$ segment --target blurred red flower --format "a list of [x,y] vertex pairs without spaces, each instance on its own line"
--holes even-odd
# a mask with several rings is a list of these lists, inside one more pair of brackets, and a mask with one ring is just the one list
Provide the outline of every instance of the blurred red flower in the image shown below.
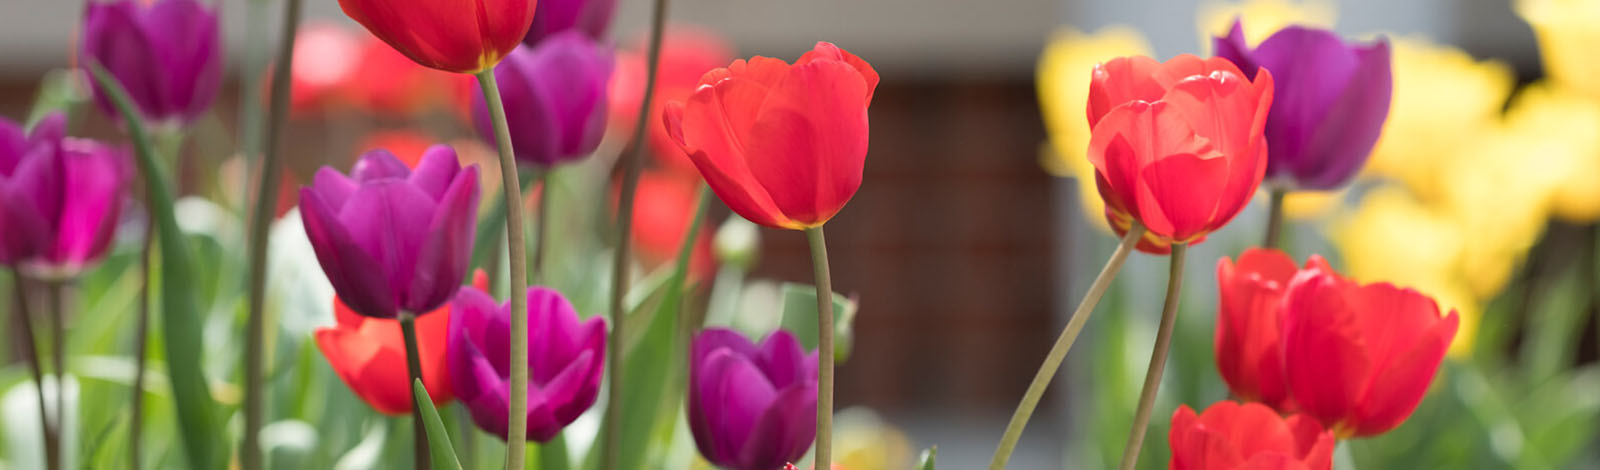
[[[664,32],[654,98],[647,116],[651,116],[652,122],[647,123],[647,144],[657,163],[667,168],[690,173],[694,172],[693,164],[678,146],[667,134],[666,129],[652,120],[660,116],[666,102],[687,100],[699,85],[700,78],[706,73],[731,62],[734,58],[733,50],[727,40],[711,30],[689,25],[673,25]],[[647,37],[640,37],[632,50],[616,52],[617,65],[610,82],[611,132],[631,138],[643,97],[646,78]]]
[[1169,468],[1175,470],[1230,470],[1234,469],[1269,470],[1326,470],[1331,468],[1335,437],[1322,428],[1315,419],[1299,415],[1282,418],[1272,409],[1257,403],[1240,404],[1232,401],[1223,401],[1213,404],[1198,415],[1186,405],[1180,405],[1173,415],[1169,435],[1171,457]]

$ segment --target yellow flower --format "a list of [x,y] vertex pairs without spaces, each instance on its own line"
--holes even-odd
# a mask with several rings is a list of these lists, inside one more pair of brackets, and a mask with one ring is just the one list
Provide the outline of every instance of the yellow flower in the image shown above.
[[1592,97],[1600,97],[1600,63],[1594,49],[1600,42],[1600,2],[1577,0],[1518,0],[1515,4],[1515,11],[1532,26],[1539,43],[1541,56],[1547,75],[1561,85],[1571,87]]
[[1212,37],[1227,36],[1236,17],[1242,20],[1248,44],[1258,44],[1277,31],[1287,26],[1298,25],[1326,28],[1331,28],[1336,18],[1336,10],[1331,3],[1320,1],[1250,0],[1241,3],[1207,2],[1200,4],[1197,10],[1197,30],[1200,34],[1201,51],[1211,51]]
[[908,468],[912,467],[913,451],[909,437],[901,430],[881,419],[877,414],[866,408],[848,408],[837,413],[835,420],[834,454],[838,467],[853,470],[887,470]]
[[1286,193],[1283,206],[1285,215],[1290,218],[1304,220],[1320,218],[1339,206],[1346,194],[1346,190],[1342,189],[1335,191],[1294,191]]
[[1464,140],[1468,143],[1453,156],[1454,160],[1436,169],[1441,181],[1437,210],[1457,223],[1459,232],[1470,238],[1470,242],[1464,245],[1459,262],[1460,271],[1469,288],[1482,298],[1488,298],[1501,290],[1524,255],[1543,234],[1553,192],[1562,175],[1541,161],[1563,150],[1565,143],[1558,140],[1530,138],[1505,126],[1491,126]]
[[1036,78],[1040,104],[1051,147],[1040,152],[1041,164],[1047,172],[1059,177],[1071,177],[1077,180],[1086,216],[1097,226],[1104,228],[1103,205],[1095,186],[1093,168],[1085,156],[1091,133],[1085,111],[1093,66],[1119,56],[1148,55],[1151,48],[1138,31],[1122,26],[1110,26],[1088,35],[1067,26],[1055,32],[1039,59]]
[[1554,83],[1537,83],[1523,89],[1512,102],[1506,117],[1508,127],[1527,147],[1505,157],[1519,161],[1531,171],[1544,171],[1551,180],[1550,208],[1558,218],[1580,224],[1590,223],[1600,219],[1600,131],[1600,102],[1589,98],[1570,88]]
[[1423,199],[1434,199],[1442,185],[1437,169],[1452,164],[1466,139],[1497,121],[1502,107],[1514,84],[1514,78],[1510,67],[1495,61],[1477,61],[1462,50],[1411,38],[1396,38],[1393,42],[1393,95],[1390,112],[1381,137],[1367,165],[1367,172],[1401,181]]

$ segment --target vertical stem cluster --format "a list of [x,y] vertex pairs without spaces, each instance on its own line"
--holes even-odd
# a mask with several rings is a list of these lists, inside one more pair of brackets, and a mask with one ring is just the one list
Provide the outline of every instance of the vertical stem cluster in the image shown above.
[[[408,375],[408,383],[416,383],[422,376],[416,336],[415,323],[416,314],[410,312],[402,311],[398,318],[402,332],[406,356]],[[430,461],[429,444],[425,430],[422,408],[423,404],[419,402],[416,394],[412,394],[412,404],[413,430],[415,458],[414,467],[420,469],[429,468]]]
[[46,286],[48,299],[50,306],[47,312],[50,324],[52,347],[52,365],[56,378],[53,414],[53,420],[58,433],[57,452],[61,453],[60,444],[64,440],[65,426],[65,409],[66,367],[65,363],[66,351],[66,340],[64,322],[66,313],[63,307],[62,286],[62,281],[44,281]]
[[1187,245],[1183,244],[1173,244],[1171,248],[1169,278],[1160,325],[1142,389],[1132,429],[1124,451],[1120,469],[1125,470],[1132,470],[1137,462],[1144,437],[1158,390],[1171,343],[1172,333],[1174,328],[1181,288],[1184,257]]
[[20,272],[13,271],[14,291],[17,298],[19,308],[15,313],[21,321],[23,329],[21,336],[25,358],[35,385],[39,411],[40,424],[43,431],[46,463],[48,470],[59,470],[61,467],[57,428],[51,424],[49,408],[46,402],[42,370],[34,338],[34,331],[25,282]]
[[516,164],[504,107],[492,67],[476,74],[489,111],[496,138],[503,192],[508,209],[505,214],[510,266],[510,361],[511,366],[506,469],[522,469],[525,457],[528,365],[527,336],[527,257],[521,206],[521,192],[518,182]]
[[609,308],[612,330],[608,345],[610,362],[607,397],[601,446],[601,469],[614,470],[621,453],[617,446],[621,439],[621,391],[625,348],[622,343],[625,337],[624,298],[628,285],[628,262],[630,247],[630,236],[634,207],[634,200],[643,157],[647,147],[644,143],[647,126],[653,120],[650,111],[655,92],[667,4],[667,0],[655,0],[652,12],[651,34],[648,48],[645,87],[637,120],[631,141],[636,151],[622,157],[623,172],[617,216],[617,227],[614,262],[612,268],[612,289]]
[[530,267],[532,275],[532,282],[536,284],[549,283],[544,267],[544,260],[548,243],[547,239],[550,201],[553,191],[550,186],[553,167],[543,167],[538,169],[538,187],[540,192],[535,215],[535,231],[533,235],[535,239],[535,244]]
[[143,283],[138,298],[135,340],[135,374],[132,390],[129,453],[129,469],[138,470],[142,467],[142,426],[145,371],[147,366],[150,290],[150,272],[151,253],[154,237],[154,224],[148,224],[145,231],[144,248],[140,256],[140,274]]
[[834,344],[833,293],[823,228],[819,226],[805,230],[810,247],[818,306],[818,362],[817,421],[815,459],[815,468],[831,469],[832,423],[834,374]]

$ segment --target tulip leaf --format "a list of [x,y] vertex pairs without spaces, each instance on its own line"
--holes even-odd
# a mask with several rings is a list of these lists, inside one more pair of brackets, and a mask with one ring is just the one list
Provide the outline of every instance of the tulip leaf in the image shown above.
[[934,445],[923,451],[919,459],[918,470],[935,470],[935,462],[938,447]]
[[413,385],[414,401],[420,409],[426,430],[426,436],[430,451],[431,467],[437,469],[454,469],[458,470],[462,469],[444,425],[425,387],[420,378],[414,380]]
[[1579,263],[1570,263],[1541,293],[1532,299],[1536,306],[1529,315],[1527,339],[1522,345],[1522,355],[1529,383],[1541,383],[1576,364],[1579,340],[1582,336],[1592,293],[1584,281]]
[[202,354],[201,323],[193,296],[193,280],[187,242],[176,221],[173,196],[140,115],[123,86],[99,64],[91,61],[89,67],[100,88],[105,91],[119,112],[134,143],[138,166],[146,184],[149,210],[155,224],[162,277],[160,281],[161,321],[169,376],[184,448],[191,468],[223,468],[220,457],[228,454],[215,407],[201,364]]
[[[810,285],[791,283],[785,283],[781,286],[782,302],[781,324],[783,328],[795,334],[806,349],[815,349],[818,344],[817,301],[816,288]],[[847,360],[852,349],[853,321],[859,304],[854,300],[834,292],[833,297],[835,315],[834,320],[835,335],[834,360],[839,363]]]

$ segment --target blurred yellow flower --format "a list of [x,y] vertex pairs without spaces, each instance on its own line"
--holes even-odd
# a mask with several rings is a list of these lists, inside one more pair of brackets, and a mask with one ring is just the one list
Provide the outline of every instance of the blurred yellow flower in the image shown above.
[[1519,0],[1515,2],[1515,11],[1532,26],[1539,43],[1541,56],[1546,74],[1557,83],[1574,89],[1590,96],[1600,98],[1600,55],[1596,55],[1595,46],[1600,43],[1600,1],[1580,0]]
[[1236,17],[1242,20],[1248,44],[1258,44],[1275,32],[1287,26],[1300,25],[1331,29],[1336,19],[1336,10],[1332,3],[1321,1],[1250,0],[1238,3],[1207,1],[1197,7],[1196,24],[1200,37],[1201,51],[1211,52],[1212,37],[1226,36]]
[[837,412],[835,420],[834,452],[836,468],[852,470],[891,470],[909,468],[913,465],[913,450],[909,437],[901,430],[881,419],[877,414],[866,408],[850,408]]
[[1461,50],[1412,38],[1394,38],[1393,43],[1393,96],[1390,113],[1382,135],[1367,165],[1367,172],[1401,181],[1423,199],[1435,199],[1442,184],[1438,169],[1452,164],[1470,136],[1495,123],[1514,83],[1512,71],[1507,65],[1494,61],[1477,61]]
[[1092,71],[1095,65],[1120,56],[1149,55],[1151,47],[1141,34],[1130,28],[1114,24],[1089,35],[1067,26],[1056,31],[1042,53],[1037,68],[1036,83],[1043,118],[1051,145],[1040,152],[1041,164],[1047,172],[1059,177],[1071,177],[1077,180],[1086,217],[1096,226],[1106,228],[1102,203],[1094,183],[1094,171],[1085,154],[1091,135],[1085,111]]
[[1337,191],[1294,191],[1286,193],[1283,207],[1285,215],[1292,219],[1317,219],[1327,214],[1333,209],[1338,207],[1348,191],[1342,189]]
[[1527,147],[1506,158],[1519,160],[1533,171],[1544,171],[1551,180],[1550,209],[1559,218],[1579,224],[1591,223],[1600,218],[1600,102],[1589,98],[1568,87],[1556,83],[1542,82],[1525,87],[1511,103],[1506,115],[1507,126]]

